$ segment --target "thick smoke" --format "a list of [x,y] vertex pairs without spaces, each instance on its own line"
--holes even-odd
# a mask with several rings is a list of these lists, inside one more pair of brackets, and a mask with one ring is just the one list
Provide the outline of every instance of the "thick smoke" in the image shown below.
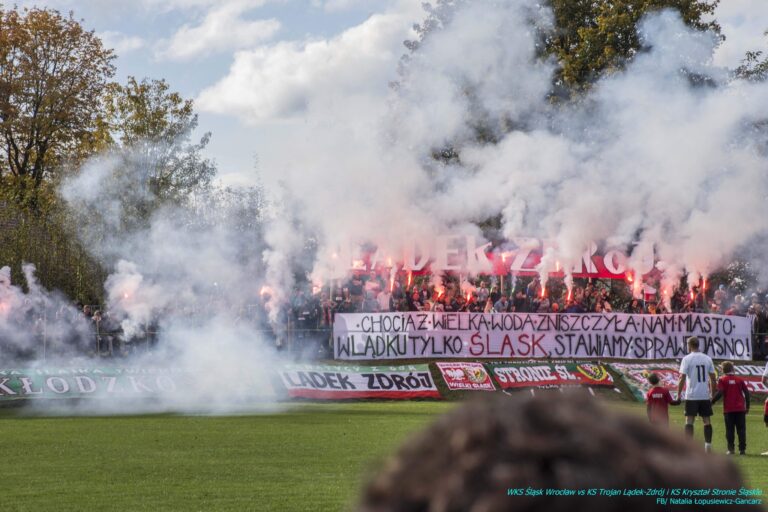
[[[109,312],[128,334],[153,326],[161,338],[151,352],[130,364],[175,366],[197,374],[190,394],[161,400],[155,407],[176,410],[221,410],[251,402],[271,387],[261,376],[280,361],[257,328],[239,320],[245,307],[260,301],[263,289],[271,291],[270,318],[275,322],[302,269],[316,285],[346,276],[350,244],[375,243],[381,261],[419,258],[405,240],[430,241],[439,233],[465,234],[483,239],[478,223],[498,217],[504,238],[539,237],[555,242],[545,252],[540,269],[545,279],[547,270],[561,264],[571,282],[570,270],[591,242],[633,247],[629,267],[639,271],[655,251],[665,288],[671,288],[683,273],[706,275],[765,237],[764,206],[767,195],[764,119],[768,118],[768,84],[742,82],[712,63],[716,36],[687,29],[676,12],[666,11],[647,16],[640,28],[644,48],[624,70],[607,75],[575,102],[553,101],[551,94],[556,62],[542,57],[542,34],[553,28],[552,13],[533,0],[478,2],[457,9],[445,23],[427,34],[398,70],[391,68],[392,89],[386,98],[361,94],[350,100],[340,97],[307,106],[306,123],[286,147],[280,163],[264,169],[266,181],[279,184],[264,233],[248,229],[246,210],[227,211],[201,197],[197,205],[162,208],[142,217],[152,199],[151,183],[139,173],[125,173],[125,158],[96,158],[62,188],[63,196],[83,217],[83,239],[113,271],[105,283]],[[13,315],[0,309],[0,334],[13,333],[14,315],[24,315],[26,301],[42,302],[45,310],[59,310],[62,301],[37,287],[29,272],[29,294],[11,285],[5,272],[0,272],[1,304],[12,304]],[[124,411],[147,410],[123,401],[114,407]],[[62,332],[76,333],[84,327],[74,319]]]
[[27,291],[11,282],[11,270],[8,266],[0,268],[0,338],[3,342],[0,358],[7,363],[21,357],[36,359],[72,358],[93,350],[93,346],[87,342],[92,339],[88,323],[72,303],[59,293],[46,291],[36,280],[34,265],[26,264],[23,269],[27,287]]
[[[184,390],[163,386],[149,399],[127,394],[120,400],[88,401],[81,409],[86,411],[131,413],[162,410],[204,412],[227,412],[267,407],[275,400],[269,369],[281,363],[275,348],[258,317],[264,271],[261,259],[262,246],[259,218],[248,218],[260,214],[252,209],[254,198],[243,193],[217,192],[218,196],[199,192],[191,202],[162,207],[142,218],[135,213],[147,209],[153,199],[150,180],[141,172],[125,172],[132,159],[122,154],[95,159],[62,187],[62,195],[80,215],[83,239],[99,259],[113,269],[105,283],[105,307],[111,319],[122,332],[132,356],[107,363],[138,368],[168,368],[182,376]],[[145,385],[140,382],[135,387],[145,392]]]
[[[372,101],[366,110],[338,108],[331,113],[319,105],[309,111],[317,137],[303,142],[301,154],[287,155],[279,176],[300,201],[292,212],[315,231],[320,242],[313,273],[317,281],[340,275],[332,258],[345,243],[372,242],[402,260],[403,240],[430,240],[436,232],[480,234],[475,223],[499,216],[504,238],[533,236],[554,241],[540,268],[543,275],[561,263],[567,275],[591,242],[631,248],[630,270],[641,271],[656,252],[664,290],[670,290],[686,272],[693,282],[718,268],[765,233],[766,159],[764,145],[767,85],[734,79],[728,70],[714,66],[712,56],[719,40],[714,34],[687,29],[676,12],[664,11],[648,15],[639,26],[643,47],[626,69],[608,74],[581,98],[568,102],[551,100],[552,78],[557,62],[541,58],[541,35],[552,26],[552,14],[535,1],[481,2],[458,8],[444,25],[433,30],[408,57],[387,102]],[[287,255],[292,249],[276,236],[269,239],[273,251]],[[454,151],[454,158],[434,159],[448,148]]]

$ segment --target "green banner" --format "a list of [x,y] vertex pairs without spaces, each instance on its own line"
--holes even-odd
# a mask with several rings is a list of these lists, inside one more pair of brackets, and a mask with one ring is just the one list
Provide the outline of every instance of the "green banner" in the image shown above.
[[[195,372],[174,368],[118,367],[98,367],[84,368],[46,367],[48,368],[0,369],[0,401],[25,399],[126,397],[127,398],[145,398],[191,394],[196,393],[204,384],[212,379],[210,373],[205,371]],[[261,375],[238,376],[237,382],[232,384],[234,392],[249,390],[265,396],[274,396],[274,391]],[[221,393],[226,394],[228,390],[222,389]],[[220,383],[222,379],[214,379]]]

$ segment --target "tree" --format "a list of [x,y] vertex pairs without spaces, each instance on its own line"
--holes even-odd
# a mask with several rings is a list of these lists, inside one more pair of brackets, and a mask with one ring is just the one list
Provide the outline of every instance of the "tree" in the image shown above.
[[587,88],[605,73],[621,69],[640,49],[640,41],[636,27],[641,18],[650,12],[666,9],[673,9],[678,11],[686,25],[698,30],[711,30],[719,34],[720,28],[715,20],[707,21],[707,17],[713,15],[719,0],[549,0],[555,19],[555,30],[546,38],[546,53],[556,56],[560,66],[554,84],[557,88],[568,90]]
[[63,162],[82,155],[84,149],[92,144],[91,138],[96,130],[101,97],[114,71],[112,50],[106,49],[93,31],[87,31],[71,16],[62,16],[58,11],[40,8],[4,10],[0,9],[0,131],[4,164],[0,166],[0,176],[7,173],[19,177],[30,177],[34,186],[39,186],[45,177],[53,175]]
[[747,51],[744,58],[741,63],[736,69],[734,73],[736,77],[742,79],[754,82],[760,82],[765,81],[768,76],[768,57],[764,57],[764,52],[760,50],[755,50],[751,51]]
[[109,130],[112,150],[124,160],[121,172],[129,174],[128,181],[134,183],[144,195],[144,203],[138,212],[142,218],[160,206],[167,203],[180,204],[192,194],[209,186],[216,172],[213,162],[203,157],[201,153],[210,140],[210,133],[205,133],[197,143],[191,140],[192,134],[198,125],[198,116],[194,112],[192,100],[185,100],[176,92],[171,92],[166,81],[144,79],[139,82],[133,77],[129,77],[126,85],[112,84],[107,95],[105,119]]

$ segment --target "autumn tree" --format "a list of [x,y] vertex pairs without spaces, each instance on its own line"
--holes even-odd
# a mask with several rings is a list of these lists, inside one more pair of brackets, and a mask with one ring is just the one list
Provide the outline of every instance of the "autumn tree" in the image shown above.
[[71,14],[65,16],[54,10],[37,8],[4,10],[0,9],[0,133],[4,163],[0,165],[0,177],[6,174],[30,180],[37,187],[47,177],[52,177],[65,161],[84,156],[96,131],[101,97],[114,73],[113,52],[105,47],[93,31],[87,31]]

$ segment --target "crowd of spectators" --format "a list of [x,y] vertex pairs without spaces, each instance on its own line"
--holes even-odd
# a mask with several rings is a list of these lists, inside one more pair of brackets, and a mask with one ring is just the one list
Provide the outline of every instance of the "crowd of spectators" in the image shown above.
[[590,313],[613,312],[648,314],[699,312],[746,316],[763,312],[767,297],[760,289],[748,296],[730,293],[722,284],[713,293],[696,285],[689,290],[675,289],[669,299],[656,295],[633,298],[629,287],[621,282],[617,285],[598,282],[575,284],[570,291],[561,282],[543,288],[539,278],[532,278],[526,282],[519,281],[512,289],[502,289],[490,279],[478,279],[474,284],[467,281],[461,284],[450,282],[443,286],[430,285],[427,278],[409,285],[396,279],[388,283],[379,275],[373,272],[368,275],[355,275],[345,282],[330,288],[316,289],[314,294],[309,294],[302,286],[295,290],[290,304],[295,320],[311,314],[317,321],[317,325],[331,324],[335,313],[410,311],[472,312],[497,313],[515,312],[560,313]]
[[559,281],[553,280],[544,286],[538,278],[520,279],[512,286],[501,288],[499,282],[490,277],[480,278],[473,282],[447,281],[439,285],[430,284],[429,277],[387,280],[375,272],[368,274],[357,274],[331,287],[317,288],[311,293],[301,286],[295,290],[290,302],[288,322],[293,330],[329,332],[336,313],[408,312],[421,311],[492,313],[601,313],[605,312],[643,314],[688,313],[693,312],[745,316],[751,319],[755,336],[756,358],[765,359],[768,353],[764,343],[768,329],[768,295],[761,289],[745,294],[731,292],[724,284],[711,291],[700,285],[675,289],[668,298],[662,294],[648,295],[638,298],[632,296],[631,284],[620,281],[586,281],[574,284],[570,291]]
[[[596,313],[609,312],[647,314],[706,312],[749,317],[752,323],[755,358],[765,359],[768,354],[765,344],[768,327],[768,296],[761,290],[743,294],[732,292],[723,284],[711,291],[699,286],[674,290],[670,296],[644,296],[641,300],[632,296],[630,284],[619,281],[577,281],[569,291],[560,280],[551,279],[544,287],[538,278],[522,278],[505,284],[489,275],[464,282],[444,277],[437,285],[427,276],[388,279],[374,272],[368,274],[354,274],[348,279],[310,290],[304,286],[297,287],[287,302],[276,309],[277,315],[270,315],[268,304],[274,309],[274,301],[264,293],[256,303],[244,305],[230,312],[235,323],[243,322],[260,331],[280,349],[294,351],[305,357],[327,357],[334,316],[338,313],[407,312],[422,311],[490,313]],[[51,356],[75,352],[94,356],[123,357],[140,350],[147,351],[156,345],[161,317],[127,334],[119,321],[97,305],[62,306],[57,311],[35,316],[33,327],[36,347],[44,346],[45,353]],[[205,311],[170,310],[167,315],[187,315],[192,322]]]

